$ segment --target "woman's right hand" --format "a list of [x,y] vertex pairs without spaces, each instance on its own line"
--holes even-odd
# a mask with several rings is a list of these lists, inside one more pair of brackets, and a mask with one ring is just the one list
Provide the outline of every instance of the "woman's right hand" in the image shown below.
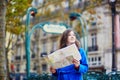
[[56,74],[56,69],[51,66],[50,68],[50,72],[54,74],[55,72]]

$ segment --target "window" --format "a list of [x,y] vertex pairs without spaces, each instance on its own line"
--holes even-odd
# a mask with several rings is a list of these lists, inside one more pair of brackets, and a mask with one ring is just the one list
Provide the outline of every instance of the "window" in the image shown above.
[[91,36],[92,42],[92,46],[96,46],[97,44],[97,38],[96,33],[92,33]]
[[37,44],[34,43],[33,46],[33,53],[35,53],[36,55],[37,51]]
[[35,58],[35,54],[33,53],[32,52],[31,58]]
[[89,59],[89,65],[92,66],[101,66],[101,57],[99,56],[95,56],[93,57],[89,57],[88,61]]
[[20,41],[21,40],[21,36],[20,35],[17,37],[17,41]]
[[45,32],[43,32],[43,37],[47,35],[47,33]]
[[42,71],[46,71],[47,69],[47,65],[46,64],[42,64]]
[[23,55],[23,59],[26,59],[26,55]]
[[98,57],[98,65],[102,64],[101,63],[101,57]]
[[20,64],[17,64],[16,67],[16,71],[19,72],[20,70]]
[[42,52],[46,52],[47,48],[47,45],[45,40],[42,45]]
[[20,45],[17,50],[17,56],[20,56],[21,52],[22,51]]
[[33,70],[37,70],[37,65],[38,64],[34,63]]
[[22,52],[20,45],[17,50],[17,53],[15,57],[16,60],[20,60],[21,58],[21,50]]
[[91,36],[91,43],[89,47],[88,45],[88,49],[89,53],[91,51],[97,51],[99,49],[97,43],[97,34],[96,33],[92,33]]
[[58,50],[57,49],[57,42],[53,40],[52,47],[52,51]]

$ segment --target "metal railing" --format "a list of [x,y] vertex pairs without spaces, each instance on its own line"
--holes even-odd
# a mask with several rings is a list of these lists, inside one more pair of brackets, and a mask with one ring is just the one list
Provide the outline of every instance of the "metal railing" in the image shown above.
[[31,76],[27,79],[29,80],[57,80],[56,77],[46,74],[41,74],[43,75]]
[[120,80],[120,71],[113,71],[107,74],[108,75],[108,79],[111,80]]
[[97,71],[88,71],[87,73],[83,75],[83,80],[120,80],[120,71],[113,71],[107,74],[103,72]]
[[[99,71],[89,71],[83,75],[83,80],[120,80],[120,71],[117,71],[111,72],[107,74],[103,72]],[[22,80],[57,80],[57,78],[53,76],[46,73],[42,74],[38,74],[30,75],[31,76],[27,79],[27,78],[24,74],[24,78]],[[18,74],[16,78],[18,79],[18,77],[20,78],[20,75],[18,76]]]
[[103,80],[104,78],[103,74],[104,75],[105,74],[99,71],[88,71],[87,73],[83,75],[83,79],[86,80]]

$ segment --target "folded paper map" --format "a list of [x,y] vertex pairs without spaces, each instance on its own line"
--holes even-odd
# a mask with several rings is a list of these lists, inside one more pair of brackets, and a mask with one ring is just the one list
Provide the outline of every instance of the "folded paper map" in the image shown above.
[[73,58],[79,60],[81,59],[81,56],[76,45],[74,44],[71,45],[61,49],[57,50],[54,52],[44,57],[44,58],[48,64],[54,67],[55,68],[59,68],[67,66],[71,64],[72,64],[72,62]]

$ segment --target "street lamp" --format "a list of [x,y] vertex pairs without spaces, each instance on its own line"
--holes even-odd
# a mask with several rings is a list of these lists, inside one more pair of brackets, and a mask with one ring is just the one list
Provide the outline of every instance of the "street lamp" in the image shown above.
[[109,0],[109,4],[111,8],[112,18],[112,71],[116,71],[117,70],[116,65],[116,60],[114,59],[116,59],[115,46],[115,32],[114,28],[115,22],[116,8],[115,5],[117,0]]
[[[82,16],[81,14],[77,13],[70,13],[70,17],[69,15],[70,20],[72,20],[72,21],[76,19],[78,19],[80,21],[82,30],[83,43],[83,47],[85,50],[87,55],[88,51],[88,48],[87,50],[88,46],[87,47],[88,44],[86,38],[88,39],[87,35],[88,37],[88,31],[87,24],[85,20]],[[85,33],[86,33],[86,34],[85,35]],[[85,38],[85,36],[86,36],[86,37]]]
[[32,7],[29,7],[27,11],[26,18],[26,25],[25,38],[25,46],[26,50],[25,48],[26,52],[26,66],[27,78],[31,77],[30,76],[30,49],[29,51],[30,47],[29,41],[30,42],[29,32],[30,18],[31,14],[33,16],[37,13],[37,9]]

